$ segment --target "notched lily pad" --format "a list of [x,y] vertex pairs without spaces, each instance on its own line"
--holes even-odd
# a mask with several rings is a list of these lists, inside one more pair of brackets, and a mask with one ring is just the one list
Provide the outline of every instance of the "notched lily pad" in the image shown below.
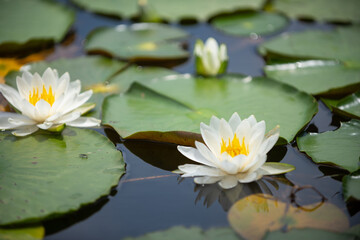
[[90,53],[99,53],[116,57],[122,59],[141,62],[146,61],[184,60],[189,56],[188,52],[183,49],[180,43],[183,39],[187,37],[187,33],[182,30],[166,25],[151,23],[140,23],[129,26],[121,25],[114,28],[102,28],[94,30],[87,38],[85,49]]
[[322,99],[323,102],[334,112],[341,115],[352,118],[360,119],[360,91],[357,92],[338,100],[328,99]]
[[358,171],[354,173],[343,177],[343,194],[345,199],[347,200],[351,198],[353,198],[357,200],[360,200],[360,172]]
[[293,63],[268,65],[264,69],[267,76],[276,80],[293,86],[300,90],[308,93],[314,95],[326,96],[331,97],[340,95],[346,95],[360,89],[360,68],[351,68],[336,61],[308,60],[310,61],[301,61]]
[[58,42],[62,40],[74,21],[75,15],[73,11],[53,1],[35,0],[0,0],[0,54],[7,54],[23,50],[26,48],[38,48],[53,42]]
[[1,190],[0,203],[0,210],[2,214],[0,225],[5,225],[21,223],[35,223],[70,212],[75,211],[84,205],[88,204],[109,193],[111,188],[117,184],[121,176],[125,171],[121,153],[115,149],[113,144],[104,136],[92,130],[71,128],[67,127],[61,134],[53,134],[45,132],[40,132],[28,137],[18,138],[7,132],[0,132],[0,186]]
[[319,163],[325,163],[334,164],[343,168],[351,172],[353,172],[359,169],[360,143],[360,121],[355,119],[348,122],[343,122],[338,130],[322,133],[311,133],[297,138],[298,147],[300,151],[304,152],[311,157],[314,162]]
[[287,26],[288,22],[287,18],[281,15],[276,14],[272,13],[260,12],[250,12],[246,13],[241,13],[234,15],[232,15],[217,17],[211,22],[214,27],[228,34],[240,36],[250,36],[254,34],[261,35],[265,35],[273,33],[282,29]]
[[347,217],[339,208],[332,204],[325,202],[319,206],[319,204],[303,206],[309,209],[316,209],[312,211],[306,211],[272,198],[270,195],[262,194],[255,194],[242,199],[235,203],[230,210],[228,214],[228,219],[232,228],[244,238],[257,240],[261,240],[267,231],[284,230],[308,228],[313,228],[325,230],[330,230],[336,232],[342,232],[349,227],[349,223]]
[[269,79],[259,78],[252,79],[249,77],[245,78],[239,75],[226,75],[219,79],[203,78],[196,78],[189,75],[174,75],[153,80],[144,85],[134,83],[125,94],[108,97],[105,101],[103,107],[103,122],[112,125],[122,137],[127,138],[148,139],[188,145],[193,144],[194,139],[199,140],[200,122],[209,123],[212,115],[228,119],[236,111],[244,118],[254,114],[258,120],[265,120],[268,130],[280,124],[280,133],[282,138],[291,141],[299,130],[310,120],[317,110],[317,104],[314,98],[287,85],[281,84]]

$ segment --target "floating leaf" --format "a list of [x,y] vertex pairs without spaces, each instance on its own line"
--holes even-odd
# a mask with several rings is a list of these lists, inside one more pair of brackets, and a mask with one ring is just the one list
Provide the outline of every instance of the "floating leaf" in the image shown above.
[[360,143],[360,120],[352,120],[348,122],[342,123],[340,128],[334,131],[322,133],[311,133],[297,138],[299,150],[304,152],[312,158],[317,163],[328,163],[337,165],[351,172],[355,171],[359,169]]
[[228,34],[236,35],[241,36],[248,36],[252,34],[263,35],[270,34],[280,30],[286,26],[287,26],[288,22],[284,16],[272,13],[260,12],[251,12],[249,13],[241,13],[234,15],[232,15],[217,17],[211,22],[214,27]]
[[[167,21],[177,21],[185,19],[197,19],[200,21],[206,21],[211,17],[223,13],[229,13],[240,10],[257,10],[261,9],[265,2],[264,0],[244,0],[240,1],[234,0],[198,0],[194,1],[190,0],[183,0],[180,5],[177,1],[159,0],[148,0],[146,4],[152,8],[153,12],[157,14],[161,18]],[[127,18],[139,16],[140,10],[136,1],[116,0],[107,0],[99,2],[98,0],[71,0],[75,3],[82,7],[95,12],[108,15]]]
[[334,111],[334,112],[351,118],[355,118],[360,119],[360,91],[359,91],[344,98],[339,100],[326,99],[322,99],[326,105]]
[[339,60],[345,62],[347,66],[360,66],[360,48],[359,44],[360,38],[360,27],[356,26],[350,27],[340,27],[332,31],[325,31],[315,30],[296,33],[287,33],[282,35],[262,44],[259,49],[260,53],[271,59],[285,58],[306,59],[328,59]]
[[356,0],[345,0],[347,1],[339,0],[279,0],[275,0],[273,4],[274,9],[281,12],[290,17],[294,18],[309,19],[313,19],[317,21],[325,21],[348,22],[360,22],[360,16],[358,10],[360,7],[360,2]]
[[356,236],[351,234],[345,233],[338,233],[327,231],[316,229],[307,228],[305,229],[293,229],[289,232],[277,231],[267,233],[267,234],[264,238],[264,240],[287,240],[289,239],[294,240],[315,239],[337,240],[356,240]]
[[347,201],[350,197],[356,198],[354,199],[360,200],[360,176],[359,172],[357,172],[350,175],[344,176],[343,181],[343,191],[344,197]]
[[103,53],[123,59],[135,61],[158,60],[173,60],[184,59],[188,57],[188,52],[183,49],[178,41],[186,37],[187,33],[180,29],[166,25],[151,23],[140,23],[138,24],[134,24],[129,27],[125,25],[120,25],[114,28],[101,28],[96,30],[89,35],[85,47],[86,50],[92,53]]
[[209,123],[211,116],[214,115],[228,119],[236,110],[243,118],[254,114],[258,120],[265,120],[269,130],[280,124],[280,135],[288,141],[292,140],[298,131],[310,120],[317,110],[317,103],[312,97],[293,88],[268,79],[262,78],[251,79],[250,77],[245,78],[239,75],[227,75],[219,79],[194,78],[187,75],[174,75],[160,79],[155,79],[145,86],[140,84],[134,84],[125,94],[111,96],[106,99],[103,106],[103,122],[114,126],[120,135],[127,138],[150,139],[189,145],[193,144],[194,137],[199,140],[199,130],[200,122]]
[[34,0],[13,0],[9,1],[5,0],[0,0],[0,53],[10,53],[19,50],[23,47],[33,47],[46,43],[44,42],[53,41],[58,42],[63,39],[73,22],[75,16],[73,11],[64,7],[59,4],[52,1]]
[[18,239],[25,240],[39,240],[43,239],[45,232],[45,231],[44,227],[40,226],[33,226],[35,227],[19,228],[0,229],[0,239],[5,240],[20,240]]
[[135,238],[129,237],[123,240],[155,240],[178,239],[183,239],[202,240],[206,239],[207,240],[215,240],[219,239],[230,240],[240,240],[236,234],[231,228],[212,228],[205,231],[198,227],[192,227],[188,228],[181,226],[176,226],[166,230],[158,231],[149,233],[139,237],[133,237]]
[[293,86],[300,90],[313,95],[324,95],[328,96],[335,95],[345,95],[360,89],[360,68],[350,68],[343,64],[333,61],[309,60],[311,61],[302,61],[294,63],[271,65],[265,66],[265,72],[267,76],[276,80]]
[[28,222],[37,222],[76,210],[82,206],[92,202],[109,193],[111,188],[117,184],[120,177],[124,172],[124,164],[121,154],[107,138],[92,130],[71,128],[67,128],[60,134],[39,133],[25,138],[18,138],[6,132],[0,133],[0,187],[1,191],[0,202],[0,210],[2,214],[0,225]]
[[347,229],[349,226],[348,220],[345,214],[338,208],[335,205],[325,202],[321,205],[317,204],[304,206],[308,209],[316,209],[312,211],[306,211],[283,202],[271,199],[271,195],[259,194],[255,194],[242,199],[235,203],[230,210],[228,214],[228,219],[232,228],[243,237],[246,239],[261,239],[267,231],[271,231],[298,228],[313,228],[341,232]]

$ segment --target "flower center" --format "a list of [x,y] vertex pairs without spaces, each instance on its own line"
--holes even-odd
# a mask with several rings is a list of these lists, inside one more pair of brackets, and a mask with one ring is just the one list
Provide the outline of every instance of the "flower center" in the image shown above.
[[233,140],[231,142],[229,138],[229,144],[227,145],[223,138],[221,144],[221,153],[227,152],[231,157],[234,157],[240,154],[246,155],[246,157],[249,153],[249,151],[244,142],[245,138],[242,139],[242,143],[240,145],[240,142],[235,133]]
[[44,85],[43,86],[42,91],[43,92],[39,93],[39,89],[34,87],[33,89],[34,90],[29,92],[29,102],[33,105],[35,106],[38,101],[42,99],[49,103],[52,106],[55,100],[55,97],[51,87],[50,85],[48,93]]

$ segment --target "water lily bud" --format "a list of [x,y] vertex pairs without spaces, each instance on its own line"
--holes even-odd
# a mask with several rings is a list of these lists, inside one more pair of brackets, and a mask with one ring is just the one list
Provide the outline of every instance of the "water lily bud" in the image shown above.
[[196,68],[196,73],[205,76],[215,76],[224,73],[226,70],[228,62],[227,48],[225,44],[218,45],[217,41],[213,38],[208,38],[205,44],[200,39],[196,42],[194,51]]

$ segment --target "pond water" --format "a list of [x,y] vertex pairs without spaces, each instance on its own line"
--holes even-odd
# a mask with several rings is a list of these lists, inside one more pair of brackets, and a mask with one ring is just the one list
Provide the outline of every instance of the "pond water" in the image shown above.
[[[270,153],[268,159],[272,161],[280,161],[294,165],[296,170],[286,174],[286,178],[279,178],[269,177],[255,183],[249,184],[242,189],[221,190],[217,185],[203,186],[195,185],[192,178],[182,179],[171,171],[176,169],[178,163],[183,163],[187,161],[176,149],[176,145],[145,141],[138,141],[134,140],[122,141],[113,129],[103,129],[102,133],[108,136],[117,145],[117,149],[122,152],[127,165],[126,174],[122,177],[118,186],[114,188],[110,196],[100,199],[95,203],[84,207],[76,212],[57,219],[45,222],[46,234],[46,240],[64,239],[121,239],[128,236],[138,236],[153,231],[165,229],[176,225],[191,226],[199,226],[204,229],[222,226],[229,226],[227,218],[227,212],[232,204],[237,200],[249,194],[261,192],[270,193],[278,198],[301,206],[306,204],[328,202],[335,204],[347,215],[352,225],[360,223],[359,205],[355,203],[345,203],[342,196],[341,177],[345,172],[333,167],[315,164],[304,154],[299,152],[295,143],[275,147]],[[192,52],[195,40],[199,38],[204,40],[210,37],[214,37],[220,42],[227,44],[230,58],[228,72],[257,76],[263,75],[264,59],[256,52],[256,47],[265,40],[282,33],[277,33],[265,38],[243,38],[226,35],[216,30],[206,23],[187,25],[176,25],[190,34],[187,47]],[[53,60],[62,57],[73,57],[86,54],[83,50],[83,42],[87,34],[94,29],[101,26],[114,26],[120,24],[130,24],[130,22],[110,18],[90,13],[78,8],[66,0],[59,1],[77,10],[77,17],[72,33],[63,43],[56,46],[54,52],[48,56],[46,60]],[[309,132],[320,132],[329,131],[339,128],[340,120],[347,121],[332,114],[323,103],[319,102],[319,111],[305,130]],[[330,25],[307,22],[294,21],[282,32],[297,31],[308,29],[332,29]],[[173,68],[180,73],[194,73],[194,60],[192,56],[188,61]],[[291,195],[293,189],[298,189],[295,195]]]

